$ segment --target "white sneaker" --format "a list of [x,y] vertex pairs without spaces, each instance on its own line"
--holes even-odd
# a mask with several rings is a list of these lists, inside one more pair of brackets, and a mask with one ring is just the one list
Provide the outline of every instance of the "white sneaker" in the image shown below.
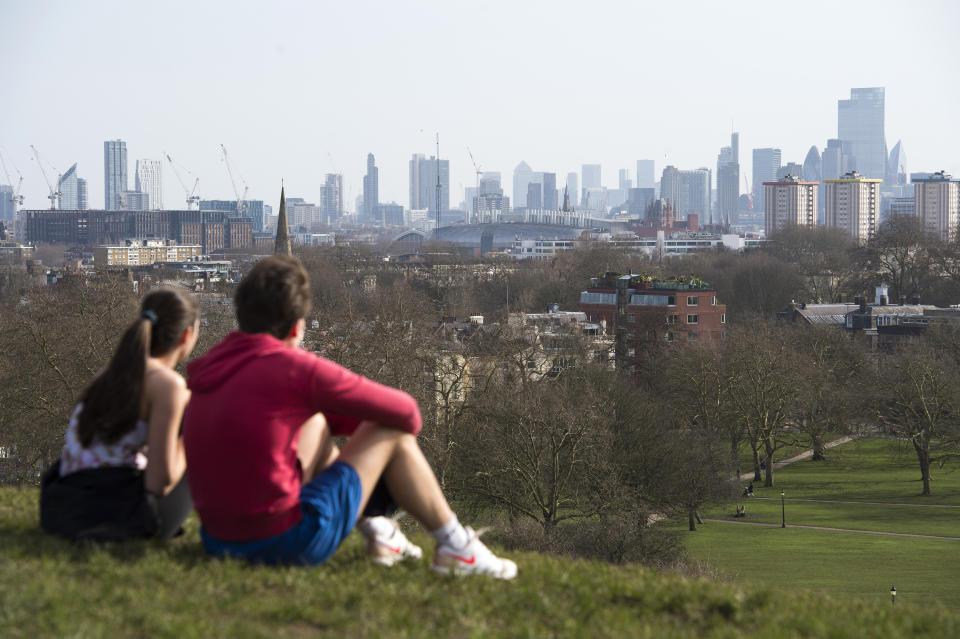
[[390,534],[378,533],[366,536],[366,551],[368,559],[374,563],[387,567],[393,566],[396,562],[411,559],[420,559],[422,555],[422,549],[408,540],[399,528],[395,519],[383,517],[378,517],[393,526]]
[[513,579],[517,573],[517,566],[513,561],[496,557],[479,539],[480,534],[469,527],[465,527],[470,539],[464,547],[458,548],[445,544],[438,545],[435,550],[433,563],[431,569],[445,574],[484,575],[502,579]]

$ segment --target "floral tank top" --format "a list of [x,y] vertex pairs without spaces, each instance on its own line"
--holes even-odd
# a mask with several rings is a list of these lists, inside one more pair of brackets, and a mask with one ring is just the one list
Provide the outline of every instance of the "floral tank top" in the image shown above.
[[137,421],[134,428],[114,443],[108,445],[95,440],[89,447],[85,447],[80,443],[77,432],[78,418],[83,406],[78,403],[70,419],[61,456],[60,469],[61,476],[81,470],[104,467],[130,467],[142,470],[147,466],[147,459],[142,451],[147,441],[148,423],[142,420]]

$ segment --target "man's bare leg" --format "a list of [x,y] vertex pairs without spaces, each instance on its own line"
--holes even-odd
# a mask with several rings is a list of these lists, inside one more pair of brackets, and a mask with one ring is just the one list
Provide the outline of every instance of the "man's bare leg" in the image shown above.
[[383,476],[394,500],[430,531],[438,529],[452,518],[453,514],[434,474],[423,454],[415,437],[408,433],[369,422],[363,422],[343,448],[338,459],[350,465],[359,474],[362,490],[362,497],[359,512],[363,511],[378,480]]
[[431,534],[437,542],[431,569],[445,573],[480,574],[510,580],[518,574],[516,564],[508,559],[497,558],[480,540],[476,533],[462,526],[449,506],[436,478],[413,435],[370,422],[363,422],[341,451],[339,459],[352,466],[360,477],[361,487],[361,512],[366,506],[374,487],[382,475],[394,500],[421,523]]

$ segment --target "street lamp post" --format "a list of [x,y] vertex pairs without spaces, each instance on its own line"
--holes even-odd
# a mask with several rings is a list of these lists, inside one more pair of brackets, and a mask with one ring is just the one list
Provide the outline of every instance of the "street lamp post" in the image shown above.
[[782,490],[781,493],[782,516],[782,528],[786,528],[785,521],[785,494]]
[[895,587],[891,586],[890,592],[892,605],[895,606],[896,596],[897,592]]

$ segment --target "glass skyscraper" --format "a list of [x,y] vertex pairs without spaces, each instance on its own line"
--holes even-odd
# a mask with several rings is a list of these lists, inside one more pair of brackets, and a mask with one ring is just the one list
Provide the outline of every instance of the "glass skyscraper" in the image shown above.
[[852,88],[850,99],[838,101],[838,137],[852,156],[854,166],[850,167],[867,178],[882,179],[886,178],[888,158],[884,129],[885,90],[882,86],[871,88]]
[[778,148],[762,148],[752,150],[753,203],[754,211],[765,211],[765,191],[764,182],[773,182],[777,180],[777,176],[782,160],[782,151]]
[[66,172],[61,175],[58,184],[58,190],[60,193],[60,199],[59,208],[63,210],[86,210],[88,206],[87,200],[86,181],[77,175],[77,163],[74,163]]
[[127,152],[125,140],[104,141],[104,187],[105,191],[104,210],[119,210],[121,193],[127,190]]

